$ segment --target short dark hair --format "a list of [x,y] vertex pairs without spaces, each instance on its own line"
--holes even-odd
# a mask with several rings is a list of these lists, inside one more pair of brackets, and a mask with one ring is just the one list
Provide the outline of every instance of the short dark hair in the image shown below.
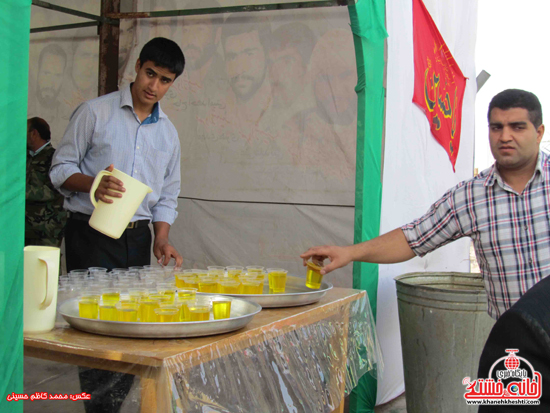
[[225,52],[225,43],[229,37],[251,32],[256,31],[258,32],[259,40],[266,54],[269,48],[271,34],[271,30],[268,19],[263,18],[256,18],[251,22],[250,17],[245,16],[241,13],[233,13],[228,16],[223,23],[221,36],[223,48]]
[[489,105],[488,114],[488,121],[490,122],[491,111],[495,108],[506,110],[513,108],[522,108],[527,110],[528,112],[529,119],[537,129],[541,125],[543,120],[542,115],[542,110],[540,102],[536,95],[530,92],[518,89],[508,89],[499,93],[493,97]]
[[32,130],[36,130],[42,139],[46,141],[51,141],[51,134],[49,124],[43,119],[39,117],[34,117],[29,119],[28,120],[28,126],[29,132]]
[[284,24],[278,28],[272,33],[271,46],[271,50],[281,51],[282,50],[293,47],[297,49],[302,58],[304,65],[308,64],[314,47],[316,42],[315,34],[313,32],[306,24],[299,22],[293,22]]
[[67,62],[67,55],[63,48],[59,45],[54,43],[55,44],[50,44],[43,48],[40,53],[39,58],[39,69],[42,65],[42,62],[44,58],[47,54],[51,54],[62,58],[64,62],[64,68],[66,68]]
[[152,61],[157,66],[164,67],[176,75],[176,78],[182,74],[185,66],[185,59],[181,48],[172,40],[161,37],[158,37],[151,40],[144,45],[140,53],[139,58],[141,66],[148,61]]

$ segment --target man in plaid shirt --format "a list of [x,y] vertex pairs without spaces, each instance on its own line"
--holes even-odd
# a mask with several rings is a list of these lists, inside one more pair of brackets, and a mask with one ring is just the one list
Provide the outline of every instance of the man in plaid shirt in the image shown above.
[[539,149],[544,132],[540,102],[534,94],[519,89],[510,89],[497,94],[490,103],[488,113],[490,147],[496,163],[472,179],[460,183],[441,197],[424,216],[402,227],[363,243],[345,247],[331,246],[313,247],[300,256],[305,261],[311,257],[318,260],[329,258],[331,262],[322,270],[324,274],[355,261],[378,263],[394,263],[406,261],[416,256],[422,256],[448,243],[465,236],[472,238],[488,297],[488,312],[493,318],[497,318],[510,307],[531,287],[550,274],[550,158]]

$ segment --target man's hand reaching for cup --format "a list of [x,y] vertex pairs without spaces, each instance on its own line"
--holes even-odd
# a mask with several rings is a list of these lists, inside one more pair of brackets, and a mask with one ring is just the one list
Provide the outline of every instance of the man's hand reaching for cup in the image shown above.
[[305,266],[307,261],[311,258],[322,263],[327,257],[330,261],[329,264],[323,267],[321,274],[326,274],[334,270],[342,267],[348,264],[352,261],[352,255],[349,247],[329,246],[319,246],[311,248],[299,256],[303,259],[303,265]]

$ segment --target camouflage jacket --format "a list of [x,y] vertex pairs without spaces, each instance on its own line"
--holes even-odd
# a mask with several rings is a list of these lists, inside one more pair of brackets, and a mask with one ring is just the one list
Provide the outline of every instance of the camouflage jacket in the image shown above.
[[53,186],[50,180],[49,171],[55,150],[51,144],[42,149],[35,157],[27,155],[26,174],[26,198],[25,221],[25,245],[41,245],[60,246],[67,217],[67,213],[63,208],[64,197]]

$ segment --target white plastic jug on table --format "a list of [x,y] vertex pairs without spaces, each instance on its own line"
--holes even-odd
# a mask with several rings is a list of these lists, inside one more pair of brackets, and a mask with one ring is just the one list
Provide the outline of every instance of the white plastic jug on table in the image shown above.
[[37,332],[45,332],[54,328],[56,316],[57,296],[60,256],[60,249],[55,247],[41,246],[26,246],[24,249],[24,333]]
[[[114,239],[118,239],[127,227],[138,208],[147,194],[153,192],[150,187],[130,176],[114,168],[112,172],[105,170],[100,171],[95,178],[90,191],[90,199],[95,208],[89,221],[90,226],[100,232]],[[122,181],[126,190],[121,198],[106,196],[108,198],[113,200],[113,203],[107,203],[100,201],[96,201],[94,194],[103,176],[106,175],[113,176]]]

